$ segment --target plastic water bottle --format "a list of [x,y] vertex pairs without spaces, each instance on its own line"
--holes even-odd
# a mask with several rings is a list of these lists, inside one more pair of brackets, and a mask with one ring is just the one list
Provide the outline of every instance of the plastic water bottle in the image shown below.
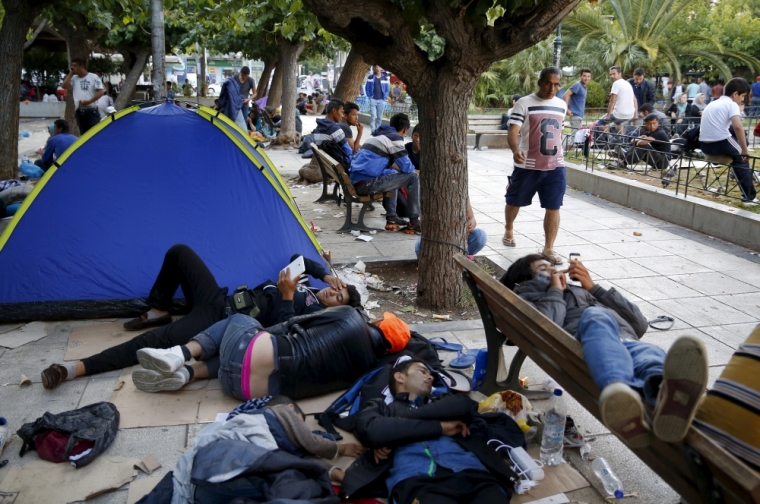
[[27,155],[25,153],[22,158],[22,162],[23,164],[27,164],[29,163],[29,159]]
[[541,461],[545,464],[551,466],[556,466],[562,462],[563,444],[567,411],[567,407],[562,395],[563,391],[560,389],[555,389],[551,398],[544,416],[544,423],[540,454]]
[[591,464],[595,474],[601,481],[607,493],[617,499],[622,499],[624,495],[622,483],[619,478],[615,475],[607,461],[603,458],[595,458]]

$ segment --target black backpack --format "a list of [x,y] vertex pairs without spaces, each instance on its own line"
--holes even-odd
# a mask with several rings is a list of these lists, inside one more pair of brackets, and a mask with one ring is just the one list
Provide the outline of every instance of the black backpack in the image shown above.
[[503,130],[508,130],[508,128],[509,114],[502,114],[501,119],[500,129]]
[[338,143],[333,140],[327,140],[318,145],[320,149],[335,160],[343,167],[346,172],[349,172],[350,164],[347,159],[345,153],[342,148]]
[[689,154],[700,147],[699,141],[700,131],[700,126],[696,126],[692,128],[685,131],[681,137],[684,141],[678,143],[682,143],[682,148],[685,154]]

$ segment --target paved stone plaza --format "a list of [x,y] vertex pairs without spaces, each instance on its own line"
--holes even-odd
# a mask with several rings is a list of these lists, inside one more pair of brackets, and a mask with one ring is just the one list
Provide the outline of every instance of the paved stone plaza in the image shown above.
[[[664,314],[676,318],[674,329],[665,332],[649,331],[644,339],[667,349],[679,335],[690,334],[701,338],[708,348],[712,383],[735,350],[760,320],[760,258],[751,252],[576,191],[567,191],[556,249],[565,259],[570,252],[579,252],[595,280],[606,287],[615,287],[638,304],[648,319]],[[60,412],[110,398],[120,372],[111,372],[66,383],[53,391],[43,391],[39,373],[44,367],[63,358],[71,328],[96,321],[49,322],[46,337],[13,350],[0,349],[0,415],[8,419],[13,430],[47,411]],[[516,248],[502,246],[504,191],[511,168],[511,154],[504,149],[469,153],[470,198],[479,226],[488,233],[489,243],[481,253],[504,268],[523,254],[540,251],[543,241],[542,212],[537,203],[520,212],[515,228]],[[336,205],[314,205],[322,187],[295,187],[291,190],[306,221],[323,228],[318,237],[324,248],[331,250],[334,262],[355,262],[358,256],[396,258],[413,256],[416,237],[395,233],[378,232],[370,243],[356,242],[353,237],[333,233],[343,222]],[[592,455],[604,456],[622,479],[626,492],[639,492],[640,498],[632,502],[657,504],[678,502],[678,496],[588,412],[571,398],[568,409],[585,437],[592,438]],[[140,458],[153,453],[162,464],[158,476],[173,468],[184,449],[192,445],[201,425],[122,429],[107,454]],[[415,329],[429,336],[443,336],[471,348],[482,348],[487,343],[479,320],[415,325]],[[577,452],[570,451],[567,458],[594,486],[567,494],[574,502],[603,503],[599,483],[591,472],[589,463],[578,459]],[[292,177],[305,162],[295,151],[269,151],[270,158],[285,177]],[[37,457],[33,452],[19,459],[20,439],[15,436],[1,457],[10,459],[10,465],[20,466]],[[531,384],[541,384],[546,374],[527,360],[521,374],[528,376]],[[124,489],[89,501],[95,503],[125,503],[128,497]],[[384,222],[379,209],[368,220],[380,228]],[[33,384],[22,388],[18,385],[21,372],[31,378]],[[309,132],[315,126],[311,117],[304,120],[304,131]],[[515,349],[504,349],[508,363]],[[0,480],[6,475],[7,469],[0,470]],[[542,410],[544,405],[538,402],[533,405]]]

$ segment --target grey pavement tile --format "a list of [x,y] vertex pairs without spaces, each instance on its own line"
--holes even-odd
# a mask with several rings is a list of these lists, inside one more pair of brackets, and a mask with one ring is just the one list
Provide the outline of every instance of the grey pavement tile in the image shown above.
[[709,295],[736,294],[755,292],[760,291],[760,285],[752,285],[745,283],[725,274],[714,272],[708,272],[706,273],[695,273],[669,276],[670,279],[687,286],[703,294]]
[[589,260],[582,259],[583,264],[592,274],[592,278],[603,278],[609,280],[645,277],[659,276],[657,273],[628,259],[596,260],[587,261]]
[[736,349],[743,343],[758,324],[754,321],[749,323],[734,324],[714,326],[709,326],[700,328],[701,331],[715,339],[735,349]]
[[614,230],[604,229],[605,230],[577,231],[575,234],[590,243],[602,245],[603,244],[629,242],[638,242],[637,238],[633,236],[630,232],[626,233]]
[[711,272],[711,268],[692,262],[687,259],[677,255],[641,258],[631,258],[632,261],[655,272],[656,273],[665,276],[681,274]]
[[[679,318],[671,312],[660,306],[661,302],[650,303],[645,301],[635,301],[635,303],[639,308],[642,313],[648,320],[652,320],[660,316],[664,315],[672,317],[674,319],[674,323],[672,329],[670,330],[689,329],[693,328],[690,324]],[[661,332],[655,329],[649,328],[645,334],[645,339],[652,335]]]
[[714,296],[715,299],[744,312],[755,320],[760,320],[760,296],[756,293],[748,293],[746,294],[724,295]]
[[376,246],[371,242],[368,243],[358,241],[343,245],[338,249],[332,250],[332,256],[334,260],[342,259],[355,260],[357,256],[366,257],[372,257],[382,255]]
[[708,389],[712,388],[716,380],[718,379],[725,368],[725,366],[720,365],[718,366],[711,366],[709,369],[709,375],[708,379],[707,388]]
[[756,322],[757,319],[746,314],[712,297],[703,296],[694,298],[671,299],[658,301],[657,305],[662,309],[663,313],[679,318],[694,327],[703,327],[728,324]]
[[478,227],[483,230],[489,235],[503,235],[505,228],[503,221],[498,221],[500,222],[495,222],[479,224]]
[[[543,246],[543,238],[541,241],[537,241],[525,235],[520,234],[519,232],[515,232],[513,235],[515,242],[515,247],[510,247],[503,244],[502,240],[503,234],[493,235],[488,235],[487,247],[497,252],[513,249],[528,249],[533,250]],[[529,235],[532,237],[536,237],[538,235]]]
[[733,354],[734,349],[726,344],[698,329],[687,329],[664,331],[650,331],[642,341],[654,344],[661,348],[667,352],[674,342],[679,338],[683,336],[689,336],[696,337],[704,343],[707,351],[709,366],[721,365],[725,365]]
[[689,258],[694,254],[707,253],[715,253],[715,249],[707,245],[688,239],[680,238],[669,240],[661,240],[656,242],[652,242],[652,245],[663,250]]
[[349,233],[339,234],[331,230],[329,231],[322,231],[324,232],[317,233],[316,236],[317,239],[323,246],[328,245],[341,245],[351,243],[356,239]]
[[730,271],[743,270],[754,273],[760,271],[760,265],[739,257],[725,253],[719,253],[713,252],[691,254],[685,253],[683,255],[693,262],[710,268],[716,271]]
[[641,221],[641,220],[620,215],[616,215],[615,217],[606,217],[595,219],[598,223],[611,229],[644,230],[651,228],[650,223]]
[[381,241],[380,240],[372,242],[377,250],[383,255],[389,256],[406,255],[415,255],[415,244],[419,237],[410,235],[404,235],[409,239]]
[[[505,248],[496,252],[503,257],[511,263],[520,258],[525,256],[529,254],[537,253],[541,253],[543,246],[536,246],[529,248]],[[486,254],[491,258],[492,254]]]
[[679,235],[672,233],[669,228],[665,229],[661,229],[656,227],[652,227],[652,228],[640,230],[641,236],[635,236],[639,241],[648,242],[653,242],[669,240],[674,240],[679,239]]
[[14,349],[10,349],[6,350],[0,359],[0,384],[10,383],[13,384],[18,384],[22,373],[29,377],[33,383],[41,383],[40,373],[43,369],[56,362],[62,362],[66,348],[66,344],[60,344],[42,345],[33,345],[27,344]]
[[[585,238],[585,232],[580,232],[577,234],[564,230],[560,228],[560,229],[554,243],[554,247],[561,247],[568,246],[592,244],[594,242]],[[545,234],[542,232],[535,234],[527,234],[523,236],[543,246],[545,239]]]
[[105,452],[106,455],[115,455],[140,459],[152,454],[163,466],[150,475],[162,477],[169,471],[173,471],[179,458],[184,451],[188,426],[184,425],[173,426],[125,429],[120,429],[114,441]]
[[583,261],[598,260],[620,259],[621,256],[601,246],[593,244],[581,244],[583,245],[561,246],[555,246],[555,252],[559,253],[563,258],[567,259],[570,253],[580,253]]
[[629,258],[640,257],[653,257],[674,255],[671,252],[663,250],[644,242],[625,241],[625,242],[608,243],[600,245],[603,247],[614,252],[620,256]]
[[[543,234],[543,221],[526,215],[524,216],[518,215],[514,223],[514,227],[513,228],[516,233],[527,234]],[[498,233],[498,235],[503,236],[504,228],[502,228]]]
[[81,407],[102,401],[109,401],[118,382],[118,378],[121,374],[121,370],[117,370],[111,372],[79,378],[75,381],[81,381],[85,382],[85,389],[80,400],[78,407]]
[[760,286],[760,271],[758,271],[753,268],[751,271],[746,270],[728,271],[721,272],[731,277],[749,284],[755,286]]
[[575,217],[561,217],[560,224],[560,228],[577,234],[581,236],[583,231],[605,230],[610,228],[594,219],[591,219],[577,216]]
[[701,295],[698,292],[665,277],[660,277],[655,280],[648,278],[638,278],[618,279],[613,282],[613,284],[622,288],[647,301],[657,301],[665,299],[688,298],[693,298]]

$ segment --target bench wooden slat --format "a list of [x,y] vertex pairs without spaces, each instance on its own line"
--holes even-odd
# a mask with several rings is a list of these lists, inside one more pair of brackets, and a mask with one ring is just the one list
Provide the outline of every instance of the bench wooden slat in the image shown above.
[[[484,319],[492,320],[503,335],[487,334],[489,351],[501,352],[504,335],[561,385],[585,408],[601,421],[598,404],[599,391],[590,375],[582,354],[582,347],[577,340],[539,312],[535,308],[487,274],[474,263],[461,256],[456,256],[457,263],[473,279],[478,291],[472,293],[483,298],[488,308],[488,313],[481,313]],[[698,453],[712,475],[712,480],[721,488],[723,502],[750,503],[760,503],[760,476],[701,432],[691,427],[684,443],[672,444],[655,439],[649,447],[632,451],[680,494],[685,501],[691,503],[707,502],[700,493],[699,483],[706,479],[701,471],[696,477],[689,462],[688,447]],[[489,368],[487,374],[498,372]]]

